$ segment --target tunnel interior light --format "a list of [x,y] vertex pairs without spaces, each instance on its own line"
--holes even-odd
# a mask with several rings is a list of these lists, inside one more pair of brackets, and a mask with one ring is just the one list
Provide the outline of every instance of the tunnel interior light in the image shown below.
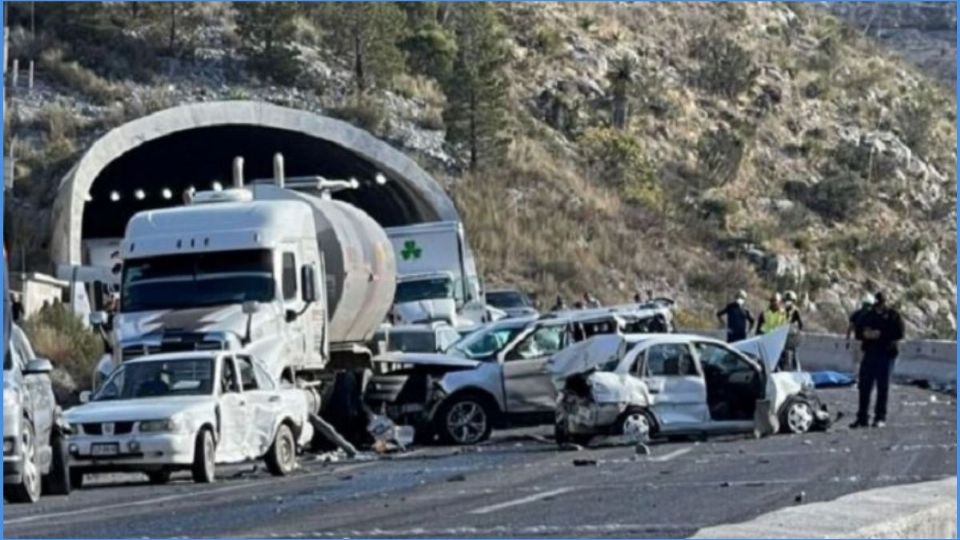
[[141,189],[137,189],[134,194],[135,198],[138,200],[143,200],[145,197],[145,192]]
[[93,200],[93,198],[91,194],[89,193],[87,193],[84,198],[85,202],[92,202]]
[[162,193],[162,197],[166,200],[168,200],[172,198],[172,191],[168,188],[163,188]]
[[116,191],[112,191],[110,194],[110,200],[114,202],[116,202],[120,200],[120,194]]
[[380,173],[377,173],[374,179],[376,184],[381,186],[386,184],[387,180],[387,179],[384,174]]
[[222,191],[223,188],[222,184],[218,181],[214,181],[211,186],[214,191]]

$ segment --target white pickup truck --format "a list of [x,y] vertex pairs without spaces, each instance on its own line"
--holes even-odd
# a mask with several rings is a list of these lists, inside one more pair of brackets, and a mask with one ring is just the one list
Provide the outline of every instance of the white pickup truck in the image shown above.
[[190,470],[194,481],[208,484],[215,479],[215,465],[263,458],[269,471],[276,475],[286,475],[295,468],[298,449],[310,441],[314,431],[308,416],[317,406],[309,393],[279,382],[248,354],[225,351],[198,351],[144,356],[128,360],[118,367],[90,400],[87,393],[80,398],[87,403],[66,411],[66,420],[74,431],[69,443],[71,484],[80,487],[85,473],[118,471],[145,472],[152,483],[166,483],[175,470]]

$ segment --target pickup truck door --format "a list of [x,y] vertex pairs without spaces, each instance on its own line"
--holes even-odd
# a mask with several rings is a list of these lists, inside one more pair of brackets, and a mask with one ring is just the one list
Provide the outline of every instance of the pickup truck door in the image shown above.
[[549,412],[554,411],[556,395],[554,386],[545,368],[547,359],[563,348],[567,339],[566,326],[561,324],[539,327],[508,347],[501,355],[505,401],[507,413],[526,413]]
[[693,352],[687,343],[654,343],[637,356],[637,361],[632,370],[632,374],[641,378],[646,385],[654,403],[654,409],[662,424],[662,431],[691,429],[705,424],[710,420],[707,403],[707,391],[704,379],[697,366]]
[[242,391],[237,367],[233,355],[222,356],[219,369],[219,391],[220,433],[217,449],[217,461],[230,462],[243,461],[247,456],[244,440],[249,419],[247,398]]
[[279,423],[279,418],[283,411],[284,404],[281,396],[268,378],[257,373],[251,357],[244,355],[238,355],[236,359],[239,371],[243,393],[247,401],[248,420],[244,437],[245,451],[249,457],[254,458],[264,455],[269,448],[273,441],[274,429]]

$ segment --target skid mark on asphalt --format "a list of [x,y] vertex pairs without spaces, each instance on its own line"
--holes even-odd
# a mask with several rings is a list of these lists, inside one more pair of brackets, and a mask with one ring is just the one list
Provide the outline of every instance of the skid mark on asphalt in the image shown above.
[[57,519],[88,514],[101,513],[108,511],[156,504],[173,501],[177,501],[242,490],[252,490],[264,486],[330,474],[347,472],[372,465],[372,462],[350,465],[334,470],[327,470],[269,480],[252,484],[247,483],[203,490],[190,493],[179,493],[147,499],[92,507],[60,512],[33,515],[10,519],[4,519],[4,527],[43,520]]
[[504,509],[534,502],[565,493],[573,490],[575,487],[570,487],[560,488],[532,495],[504,502],[475,509],[467,513],[480,515],[495,512]]
[[694,449],[692,447],[678,449],[663,455],[649,458],[648,461],[655,462],[665,462],[690,452]]

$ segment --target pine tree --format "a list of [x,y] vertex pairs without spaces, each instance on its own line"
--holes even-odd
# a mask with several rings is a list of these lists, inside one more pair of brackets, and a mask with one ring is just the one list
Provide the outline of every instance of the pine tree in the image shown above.
[[406,25],[406,16],[396,4],[379,2],[367,3],[350,3],[339,2],[315,6],[315,14],[320,26],[327,30],[328,41],[332,49],[350,62],[356,90],[358,97],[370,89],[389,85],[395,75],[404,69],[404,55],[397,45],[403,36]]
[[297,15],[297,4],[285,2],[235,2],[234,7],[237,13],[237,32],[240,37],[251,68],[281,84],[292,84],[302,71],[302,67],[298,50],[291,45],[291,40],[295,30],[294,20]]
[[508,83],[504,69],[509,58],[509,51],[494,7],[489,3],[459,4],[453,14],[456,33],[457,53],[450,76],[444,83],[447,102],[444,118],[447,129],[447,140],[456,147],[465,149],[469,157],[469,165],[471,169],[497,161],[498,156],[507,141],[504,132],[507,126],[507,99]]

